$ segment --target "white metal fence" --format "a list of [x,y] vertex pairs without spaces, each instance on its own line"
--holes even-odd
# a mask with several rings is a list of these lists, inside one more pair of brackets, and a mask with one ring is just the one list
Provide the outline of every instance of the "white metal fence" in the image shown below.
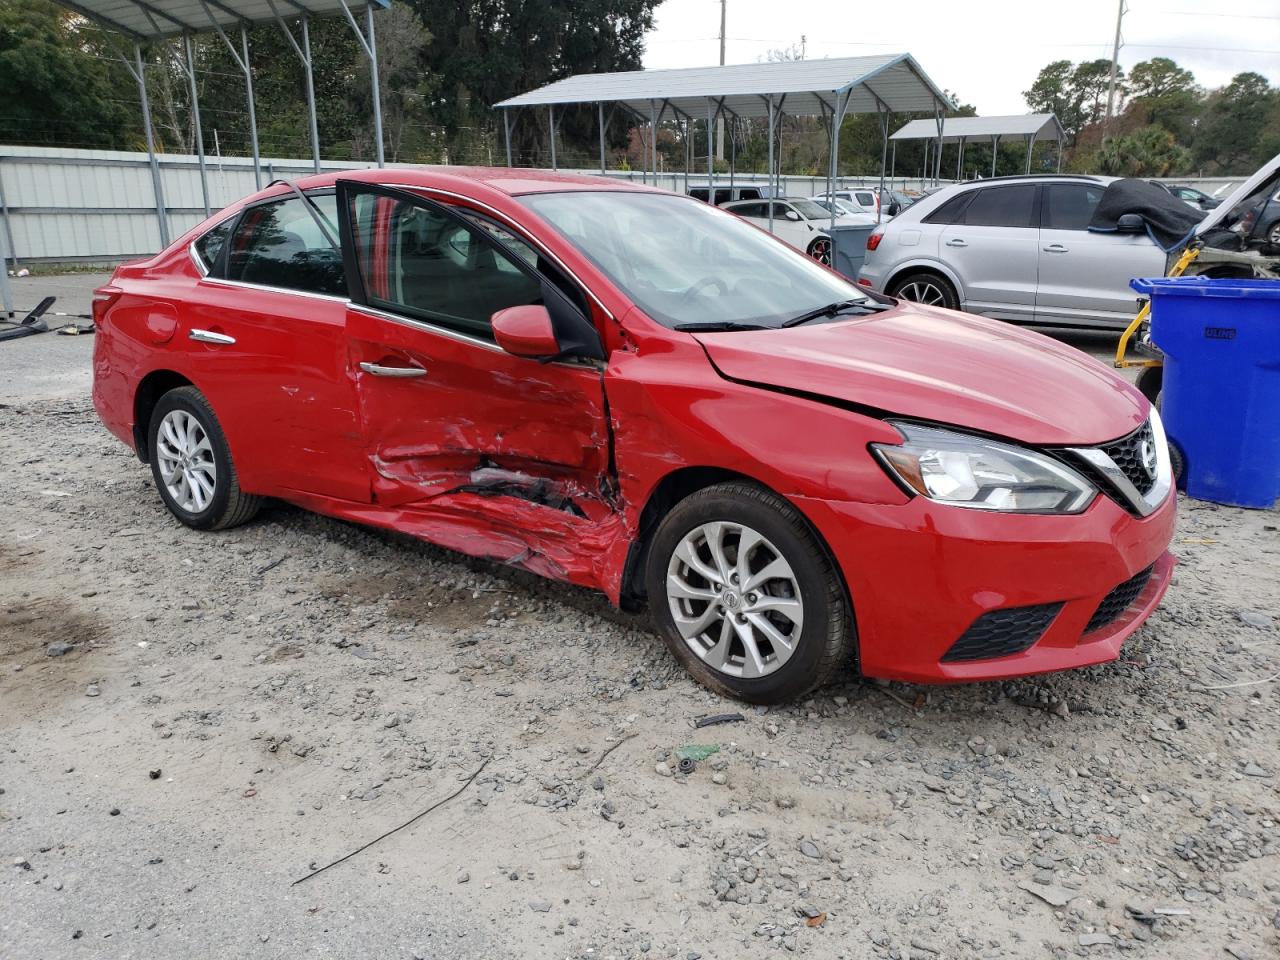
[[[0,146],[0,251],[13,263],[106,263],[155,253],[162,247],[156,198],[146,153],[9,146]],[[164,155],[158,158],[169,237],[177,237],[205,218],[196,156]],[[213,211],[255,191],[256,184],[250,159],[208,157],[210,204]],[[277,178],[293,179],[313,173],[311,161],[301,159],[263,159],[263,184]],[[827,179],[783,176],[781,186],[784,195],[809,196],[827,190]],[[706,171],[659,173],[655,185],[674,190],[707,183]],[[322,162],[325,171],[369,168],[369,163]],[[766,175],[735,173],[734,184],[765,183]],[[608,175],[640,182],[644,177],[640,171],[609,171]],[[840,178],[847,186],[879,183],[879,177]],[[919,188],[919,180],[895,178],[895,187]],[[717,174],[716,187],[728,186],[728,174]],[[590,169],[565,172],[600,173]]]
[[[147,153],[12,146],[0,146],[0,253],[14,265],[26,263],[108,263],[155,253],[162,247],[157,204]],[[165,154],[158,159],[169,237],[177,237],[205,218],[197,157]],[[214,211],[257,189],[250,159],[208,157],[210,205]],[[312,174],[311,161],[298,159],[263,159],[263,183],[278,178],[292,179]],[[827,178],[782,176],[781,189],[784,196],[810,196],[827,190]],[[707,183],[706,171],[658,173],[655,185],[677,191]],[[1240,178],[1210,180],[1184,179],[1209,193],[1225,194]],[[840,177],[842,187],[878,184],[879,176]],[[323,161],[326,171],[368,168],[370,164]],[[766,183],[766,175],[735,173],[734,184]],[[891,182],[896,189],[920,189],[920,179],[897,177]],[[638,171],[609,171],[607,175],[641,182],[644,175]],[[716,174],[716,187],[729,186],[728,174]]]

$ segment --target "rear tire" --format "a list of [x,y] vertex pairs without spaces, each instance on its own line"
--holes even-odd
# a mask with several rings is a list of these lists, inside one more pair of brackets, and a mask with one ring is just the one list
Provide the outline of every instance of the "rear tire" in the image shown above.
[[149,427],[149,451],[153,477],[162,500],[171,513],[184,524],[194,529],[209,530],[227,529],[247,522],[258,512],[264,499],[243,491],[223,432],[210,404],[201,392],[192,385],[170,390],[161,397],[153,410]]
[[959,310],[959,300],[958,295],[950,283],[938,274],[927,272],[918,272],[905,275],[895,281],[889,291],[889,295],[899,299],[954,310]]
[[852,652],[853,622],[840,576],[819,540],[796,509],[778,495],[748,482],[727,482],[699,490],[677,504],[658,525],[648,554],[646,584],[651,614],[668,648],[698,682],[718,693],[751,703],[774,704],[796,699],[827,683]]
[[806,252],[812,258],[827,266],[831,266],[833,262],[832,255],[832,244],[830,239],[823,237],[819,237],[811,242]]

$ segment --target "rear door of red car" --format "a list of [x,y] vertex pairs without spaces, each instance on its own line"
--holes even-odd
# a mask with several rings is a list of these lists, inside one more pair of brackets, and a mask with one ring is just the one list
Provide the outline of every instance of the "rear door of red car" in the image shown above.
[[369,473],[363,454],[353,385],[347,376],[345,332],[346,296],[342,259],[315,218],[329,220],[336,240],[336,211],[333,193],[282,197],[250,206],[242,213],[224,249],[184,306],[184,319],[189,327],[180,343],[187,352],[192,380],[206,393],[217,412],[245,476],[262,491],[300,492],[366,502],[370,499]]
[[[610,445],[600,363],[573,359],[544,363],[509,355],[495,344],[488,318],[505,307],[545,302],[547,278],[476,222],[453,208],[409,193],[363,183],[339,182],[338,199],[351,303],[346,314],[349,374],[356,386],[367,455],[374,468],[374,501],[438,517],[436,526],[421,531],[429,538],[455,548],[517,562],[524,551],[560,553],[614,514],[607,495]],[[508,547],[495,546],[493,531],[500,531]],[[489,534],[468,541],[467,527]],[[538,572],[569,576],[553,565]]]

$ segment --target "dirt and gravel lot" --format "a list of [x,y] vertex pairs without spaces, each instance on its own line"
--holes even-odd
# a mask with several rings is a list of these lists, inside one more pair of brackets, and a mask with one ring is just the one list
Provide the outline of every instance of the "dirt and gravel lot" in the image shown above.
[[[1280,939],[1280,516],[1183,501],[1175,548],[1181,563],[1168,599],[1115,664],[1040,679],[940,688],[869,684],[850,676],[803,703],[763,711],[719,700],[687,680],[642,619],[614,612],[601,597],[393,536],[274,505],[249,526],[216,535],[186,531],[161,508],[148,471],[98,425],[88,397],[90,339],[46,335],[0,346],[0,958],[745,958],[800,954],[817,958],[1276,957]],[[296,886],[294,882],[451,795],[482,769],[460,794],[366,851]],[[719,747],[688,774],[677,771],[677,751],[692,744]],[[97,277],[76,277],[59,308],[73,309]],[[694,729],[694,718],[741,710],[743,722]]]

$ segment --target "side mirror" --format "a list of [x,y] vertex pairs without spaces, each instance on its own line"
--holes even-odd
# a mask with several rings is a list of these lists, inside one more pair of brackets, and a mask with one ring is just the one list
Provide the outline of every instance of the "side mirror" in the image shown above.
[[1146,229],[1144,220],[1139,214],[1122,214],[1118,219],[1116,227],[1118,233],[1129,234],[1137,234],[1144,233]]
[[793,210],[789,210],[784,213],[784,218],[793,222],[798,222],[802,219],[799,213]]
[[547,307],[540,305],[522,305],[499,310],[491,316],[491,325],[496,343],[506,352],[515,356],[543,360],[559,356],[562,352],[553,328],[551,317]]

